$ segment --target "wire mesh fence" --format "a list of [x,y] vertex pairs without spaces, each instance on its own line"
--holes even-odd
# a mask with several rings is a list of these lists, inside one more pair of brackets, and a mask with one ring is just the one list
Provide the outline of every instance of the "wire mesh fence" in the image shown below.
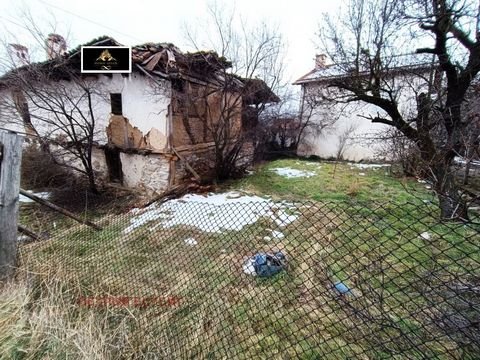
[[438,222],[436,205],[425,203],[386,204],[337,202],[293,202],[268,200],[252,202],[242,197],[219,201],[214,197],[191,196],[152,205],[143,209],[132,209],[124,214],[107,216],[98,223],[104,228],[100,231],[83,226],[75,226],[57,233],[50,241],[22,246],[21,252],[24,265],[37,275],[46,267],[55,270],[52,276],[69,290],[65,294],[80,318],[84,313],[108,314],[104,328],[114,334],[109,355],[113,358],[225,358],[378,359],[387,358],[410,359],[471,359],[480,357],[480,225],[476,223]]

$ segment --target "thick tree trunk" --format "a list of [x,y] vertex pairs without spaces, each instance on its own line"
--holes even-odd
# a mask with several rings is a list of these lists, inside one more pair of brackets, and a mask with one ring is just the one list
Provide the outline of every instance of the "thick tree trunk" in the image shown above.
[[87,178],[88,176],[89,187],[90,191],[94,194],[98,194],[100,193],[97,187],[95,180],[95,176],[93,170],[93,169],[89,168],[91,169],[87,169]]
[[455,220],[468,221],[468,207],[466,201],[461,196],[458,188],[455,182],[454,173],[452,172],[449,164],[438,163],[433,170],[436,180],[434,186],[439,200],[440,216],[442,220]]
[[463,176],[463,180],[462,181],[463,185],[468,185],[469,176],[471,165],[471,160],[467,160],[466,165],[465,163],[465,168]]

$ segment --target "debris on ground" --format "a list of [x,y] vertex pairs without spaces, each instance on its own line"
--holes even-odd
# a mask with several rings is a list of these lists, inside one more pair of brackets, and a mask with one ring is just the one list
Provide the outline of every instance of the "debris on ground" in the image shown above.
[[430,234],[428,232],[424,232],[420,234],[420,237],[424,239],[425,240],[430,240]]
[[274,275],[278,273],[283,270],[286,265],[286,260],[285,255],[279,251],[272,254],[268,253],[258,253],[251,257],[247,259],[243,265],[243,272],[249,275],[263,277],[269,277]]
[[336,291],[342,295],[353,295],[353,294],[350,288],[344,283],[340,281],[336,281],[333,285],[333,287]]

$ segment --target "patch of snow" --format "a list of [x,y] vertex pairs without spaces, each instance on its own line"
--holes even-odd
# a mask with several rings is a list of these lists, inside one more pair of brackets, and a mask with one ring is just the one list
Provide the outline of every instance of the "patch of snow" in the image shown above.
[[390,164],[372,164],[354,163],[350,163],[352,170],[352,166],[353,167],[360,169],[375,169],[385,167],[390,167]]
[[[35,193],[29,190],[26,192],[28,192],[41,198],[42,199],[47,200],[50,198],[51,194],[50,192],[41,192]],[[19,202],[26,203],[31,203],[35,201],[21,194],[19,196]]]
[[248,275],[256,276],[256,272],[254,266],[255,260],[252,258],[250,258],[246,260],[243,265],[243,272]]
[[429,240],[430,238],[430,234],[428,232],[424,232],[420,234],[420,237],[426,240]]
[[272,231],[272,236],[275,238],[279,238],[277,239],[284,238],[285,236],[282,232],[278,231],[274,231],[276,230]]
[[288,213],[282,212],[278,214],[273,214],[269,217],[273,220],[280,226],[285,226],[291,223],[297,219],[297,216],[294,215],[290,215],[286,214]]
[[17,241],[20,242],[25,242],[30,240],[29,236],[25,235],[20,235],[17,237]]
[[183,241],[188,245],[194,246],[198,244],[198,241],[193,238],[188,238]]
[[[462,157],[457,156],[454,158],[454,162],[458,164],[465,165],[467,164],[467,159],[466,159]],[[476,166],[480,166],[480,161],[475,160],[471,160],[470,163],[472,165]]]
[[433,188],[429,185],[426,185],[425,188],[429,190]]
[[159,205],[155,203],[141,210],[135,209],[130,210],[130,214],[134,215],[130,220],[130,225],[124,229],[124,233],[129,233],[139,227],[157,219],[158,223],[151,227],[149,231],[153,231],[159,227],[169,228],[179,225],[193,226],[205,232],[219,233],[223,230],[241,230],[244,226],[256,223],[260,218],[265,217],[269,218],[281,227],[288,225],[297,219],[297,215],[287,213],[295,210],[294,205],[285,201],[279,202],[253,195],[245,195],[237,192],[217,193],[212,193],[208,195],[188,194],[180,198],[167,201]]
[[276,174],[287,178],[289,178],[310,177],[315,175],[315,172],[309,171],[300,170],[287,167],[283,168],[275,168],[270,170],[278,173]]

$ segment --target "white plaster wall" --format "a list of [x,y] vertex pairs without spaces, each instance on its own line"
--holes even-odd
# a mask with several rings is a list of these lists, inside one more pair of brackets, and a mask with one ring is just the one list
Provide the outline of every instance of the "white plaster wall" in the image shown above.
[[[324,111],[319,111],[327,117],[329,112],[334,117],[339,117],[333,128],[318,136],[308,131],[298,149],[299,155],[315,155],[325,158],[336,157],[340,136],[351,124],[355,125],[356,129],[351,136],[353,139],[349,141],[345,147],[343,158],[349,160],[355,161],[366,160],[373,160],[377,155],[377,151],[381,144],[381,140],[372,140],[375,134],[382,133],[390,129],[390,126],[378,123],[373,123],[369,120],[361,117],[370,115],[375,117],[378,112],[381,116],[385,114],[381,109],[373,105],[361,102],[357,102],[346,105],[342,104],[333,106],[328,105],[327,116]],[[404,86],[398,86],[403,89],[399,94],[399,109],[404,116],[411,116],[416,113],[415,102],[415,91],[422,90],[422,81],[409,78],[409,84]],[[312,116],[312,121],[318,121],[318,117]],[[317,87],[317,84],[309,84],[308,87]],[[308,114],[308,108],[303,111]],[[307,89],[306,91],[313,90],[313,88]]]
[[[355,128],[354,132],[349,136],[353,139],[348,141],[345,147],[343,158],[348,160],[357,161],[371,159],[375,158],[375,144],[366,144],[365,137],[370,137],[377,132],[381,132],[388,128],[386,125],[375,123],[363,118],[358,117],[359,114],[366,115],[370,112],[375,114],[376,109],[372,106],[360,104],[342,105],[340,109],[331,108],[332,116],[336,116],[335,111],[341,113],[333,128],[324,132],[319,136],[308,131],[299,147],[298,151],[300,155],[316,155],[325,158],[336,157],[337,151],[339,147],[340,137],[352,124]],[[312,116],[312,121],[317,121],[316,117]]]
[[108,125],[111,109],[109,98],[110,93],[122,93],[122,108],[123,116],[129,119],[132,126],[137,127],[145,136],[151,128],[156,128],[167,137],[168,107],[170,103],[170,82],[165,80],[157,79],[162,86],[161,88],[150,79],[145,76],[136,73],[132,73],[127,77],[123,77],[119,74],[113,74],[112,78],[101,75],[99,81],[101,91],[108,96],[107,101],[99,102],[97,119],[99,119],[98,127],[102,130],[102,142],[106,142],[106,137],[105,130]]
[[[92,166],[95,176],[96,180],[108,181],[109,176],[108,172],[108,168],[106,162],[104,150],[94,147],[92,149]],[[57,146],[51,145],[50,148],[51,152],[54,156],[58,158],[59,162],[67,163],[70,166],[78,168],[83,170],[83,165],[80,159],[71,155],[67,155],[64,150]],[[77,171],[72,173],[76,175],[81,175]]]
[[[127,77],[123,77],[119,74],[112,74],[112,78],[100,74],[98,78],[90,78],[93,83],[92,106],[95,117],[95,125],[94,140],[101,145],[107,142],[106,128],[108,125],[111,113],[110,93],[122,93],[122,111],[124,116],[145,135],[153,127],[157,129],[167,137],[168,109],[170,102],[170,81],[159,79],[156,84],[151,79],[137,73],[132,73]],[[32,122],[39,132],[54,136],[60,132],[55,130],[53,126],[45,126],[43,119],[50,119],[58,124],[53,114],[37,107],[33,101],[28,101],[30,112],[32,116]],[[72,82],[62,81],[58,83],[54,82],[45,85],[59,88],[63,88],[70,98],[76,98],[70,94],[78,94],[77,99],[85,94]],[[10,106],[2,106],[1,109],[9,109],[9,123],[21,124],[21,120],[18,114],[13,109],[10,91],[1,91],[0,96],[1,101],[10,101]],[[83,98],[77,105],[80,111],[73,110],[77,118],[81,119],[79,112],[88,117],[88,102]],[[60,98],[57,90],[52,90],[56,97]]]
[[92,166],[95,173],[95,175],[98,180],[107,181],[109,180],[109,176],[107,164],[106,165],[105,153],[103,149],[99,149],[94,147],[92,150]]
[[9,130],[22,133],[25,131],[22,121],[20,117],[15,109],[13,105],[11,92],[10,90],[2,89],[0,92],[0,127]]
[[[119,74],[114,74],[110,77],[101,75],[97,78],[92,77],[94,92],[92,96],[92,105],[95,116],[95,124],[94,139],[100,146],[107,143],[106,129],[109,123],[111,112],[110,93],[122,93],[122,115],[127,118],[132,126],[137,127],[145,136],[153,127],[167,137],[168,109],[170,102],[170,81],[158,79],[158,83],[154,83],[151,79],[139,74],[133,73],[127,77],[123,77]],[[161,156],[152,154],[147,156],[121,153],[122,170],[124,177],[124,185],[148,193],[161,192],[168,186],[169,162]],[[51,119],[55,121],[54,114],[39,108],[34,102],[29,101],[29,110],[32,115],[32,122],[39,132],[54,137],[62,133],[53,126],[45,126],[43,119]],[[10,91],[6,90],[0,93],[1,100],[10,102],[9,106],[0,107],[0,111],[8,109],[8,114],[4,111],[2,118],[10,119],[0,124],[6,127],[19,131],[24,131],[21,119],[14,107]],[[93,166],[98,180],[108,181],[108,170],[103,149],[94,148],[92,155]],[[70,98],[76,98],[72,94],[78,93],[77,100],[85,94],[72,83],[63,81],[59,83],[52,83],[51,86],[64,89]],[[75,115],[80,119],[80,112],[88,117],[88,102],[84,99],[78,102],[79,112]],[[68,162],[73,166],[83,169],[81,162],[73,157],[64,157],[63,161]],[[54,89],[52,93],[59,94]]]

